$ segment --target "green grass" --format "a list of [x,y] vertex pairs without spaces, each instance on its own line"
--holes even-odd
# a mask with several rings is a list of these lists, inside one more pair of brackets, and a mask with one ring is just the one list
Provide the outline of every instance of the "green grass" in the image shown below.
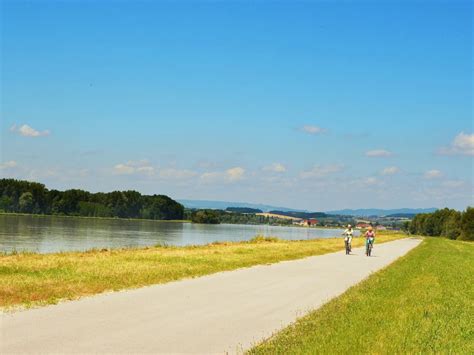
[[[19,253],[0,255],[0,308],[19,306],[28,307],[34,305],[55,303],[62,299],[74,299],[82,296],[167,282],[250,266],[295,259],[337,251],[344,248],[342,238],[320,239],[301,241],[285,241],[274,238],[259,237],[250,242],[230,243],[216,243],[203,246],[181,247],[169,247],[161,246],[137,249],[101,250],[94,250],[87,252],[72,252],[51,254]],[[377,243],[403,238],[403,234],[378,235]],[[363,242],[362,238],[354,238],[353,245],[360,246]]]
[[264,343],[249,351],[250,354],[350,354],[375,353],[379,354],[434,353],[474,354],[474,243],[454,241],[441,238],[426,238],[422,245],[415,249],[392,265],[377,273],[319,309],[309,314]]

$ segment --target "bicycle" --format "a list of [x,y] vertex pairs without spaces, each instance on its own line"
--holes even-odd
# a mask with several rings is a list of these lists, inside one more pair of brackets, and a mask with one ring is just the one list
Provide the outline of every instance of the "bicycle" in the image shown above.
[[366,256],[371,256],[371,254],[373,247],[373,240],[368,240],[366,244]]
[[351,246],[348,240],[345,240],[345,247],[346,255],[349,255],[351,251]]

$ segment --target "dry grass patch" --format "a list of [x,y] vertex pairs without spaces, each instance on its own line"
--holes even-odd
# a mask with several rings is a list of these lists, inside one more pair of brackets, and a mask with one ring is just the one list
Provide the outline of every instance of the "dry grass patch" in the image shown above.
[[[137,249],[95,250],[84,252],[72,252],[49,254],[21,253],[0,256],[0,308],[7,308],[17,306],[29,306],[55,303],[63,299],[74,299],[82,296],[167,282],[262,264],[274,263],[286,260],[290,260],[342,250],[343,242],[341,238],[321,239],[298,241],[285,241],[274,238],[259,238],[249,242],[229,243],[216,243],[203,246],[175,247],[165,247],[161,246]],[[376,241],[380,243],[402,238],[405,235],[393,233],[379,236]],[[363,245],[362,238],[354,238],[353,243],[354,247]]]

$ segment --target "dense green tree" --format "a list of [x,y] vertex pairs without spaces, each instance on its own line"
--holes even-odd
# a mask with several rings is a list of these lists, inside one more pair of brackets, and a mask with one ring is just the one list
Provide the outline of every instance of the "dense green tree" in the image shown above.
[[474,208],[470,207],[468,207],[464,213],[463,212],[461,223],[461,230],[460,239],[465,240],[474,241]]
[[401,229],[405,232],[409,232],[410,228],[410,221],[406,221],[402,223]]
[[474,213],[472,208],[468,207],[464,213],[454,210],[445,208],[431,213],[421,214],[417,214],[410,223],[409,228],[410,233],[429,236],[441,236],[453,239],[459,239],[472,240],[474,231]]
[[199,210],[194,213],[193,214],[191,219],[193,223],[210,224],[218,224],[220,223],[219,218],[219,213],[213,210]]
[[33,194],[30,192],[25,192],[20,196],[19,201],[19,206],[20,212],[26,213],[30,213],[33,211],[34,203]]
[[136,191],[116,191],[109,193],[97,193],[93,194],[84,190],[72,189],[63,192],[56,190],[47,190],[44,185],[38,183],[12,179],[0,179],[0,210],[6,212],[16,212],[50,214],[107,217],[138,218],[165,219],[183,219],[184,207],[167,196],[161,195],[145,196]]
[[101,217],[109,217],[113,216],[112,211],[107,207],[102,204],[94,202],[80,201],[78,204],[79,211],[78,211],[80,216]]
[[7,196],[4,196],[0,197],[0,211],[7,212],[7,211],[11,211],[13,208],[13,200],[11,197]]
[[462,219],[461,215],[462,214],[457,211],[451,210],[449,216],[445,219],[443,227],[442,226],[443,230],[441,235],[446,237],[450,239],[458,239],[461,233],[461,219]]

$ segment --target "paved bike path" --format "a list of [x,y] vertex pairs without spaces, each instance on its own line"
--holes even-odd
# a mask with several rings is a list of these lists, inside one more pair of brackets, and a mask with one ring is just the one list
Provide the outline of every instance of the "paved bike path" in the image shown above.
[[219,273],[207,276],[127,291],[105,294],[36,309],[0,315],[0,353],[183,353],[239,353],[271,335],[303,315],[342,293],[374,272],[386,266],[419,244],[420,240],[404,239],[375,245],[372,258],[364,256],[362,248],[354,249],[354,255],[346,256],[344,251],[292,261]]

